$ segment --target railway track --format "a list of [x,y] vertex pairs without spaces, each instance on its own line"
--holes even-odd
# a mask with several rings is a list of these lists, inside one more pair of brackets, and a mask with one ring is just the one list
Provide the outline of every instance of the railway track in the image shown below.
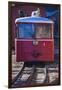
[[33,66],[31,67],[23,67],[23,68],[17,76],[13,81],[12,83],[12,87],[16,87],[25,86],[26,83],[26,85],[31,82],[29,81],[31,80],[34,73],[35,67]]
[[[33,65],[35,64],[31,65],[28,65],[24,64],[23,68],[21,70],[18,74],[12,81],[12,87],[21,87],[26,86],[37,85],[42,84],[51,83],[53,81],[55,77],[54,76],[54,72],[57,72],[55,74],[58,78],[57,71],[55,68],[51,68],[51,66],[49,69],[49,66],[47,71],[47,67],[41,67],[41,65]],[[53,75],[53,79],[49,81],[49,79],[52,79],[48,77],[52,75]]]

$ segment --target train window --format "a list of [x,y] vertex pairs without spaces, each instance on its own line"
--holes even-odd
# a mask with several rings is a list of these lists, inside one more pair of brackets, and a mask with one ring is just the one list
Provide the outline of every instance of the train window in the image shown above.
[[36,38],[52,38],[52,34],[51,25],[49,24],[42,24],[40,25],[36,25]]
[[17,36],[19,38],[32,38],[34,30],[33,29],[33,24],[20,24],[18,29]]
[[52,25],[50,24],[31,24],[27,23],[29,24],[22,23],[24,24],[20,24],[18,25],[17,38],[52,38],[52,29],[51,31],[52,27],[51,29]]

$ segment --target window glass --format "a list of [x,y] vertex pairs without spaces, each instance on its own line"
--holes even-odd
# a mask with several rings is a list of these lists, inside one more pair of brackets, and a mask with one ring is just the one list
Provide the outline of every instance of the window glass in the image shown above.
[[36,25],[36,38],[52,38],[52,34],[51,25],[49,24],[50,25],[46,24],[47,25],[44,24],[42,25]]
[[51,24],[20,24],[18,25],[17,36],[19,38],[52,38],[52,35]]
[[33,24],[20,24],[19,27],[19,33],[18,31],[19,35],[18,37],[21,38],[32,38],[34,30],[33,32]]

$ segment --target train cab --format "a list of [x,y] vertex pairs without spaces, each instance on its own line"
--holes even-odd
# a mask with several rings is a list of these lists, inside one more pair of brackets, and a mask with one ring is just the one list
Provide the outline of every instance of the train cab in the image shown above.
[[15,21],[17,29],[16,30],[15,46],[16,58],[16,60],[17,62],[24,61],[24,62],[29,61],[29,62],[32,61],[36,61],[49,62],[53,62],[54,60],[54,39],[53,35],[54,29],[54,22],[51,20],[47,18],[42,17],[38,16],[40,17],[33,17],[29,16],[31,17],[25,17],[17,18]]

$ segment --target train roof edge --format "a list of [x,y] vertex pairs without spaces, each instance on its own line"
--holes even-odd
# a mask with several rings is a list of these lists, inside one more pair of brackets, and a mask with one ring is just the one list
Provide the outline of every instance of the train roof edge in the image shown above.
[[31,17],[25,17],[17,18],[15,21],[16,25],[18,23],[54,23],[52,20],[44,17],[33,17],[29,16]]

